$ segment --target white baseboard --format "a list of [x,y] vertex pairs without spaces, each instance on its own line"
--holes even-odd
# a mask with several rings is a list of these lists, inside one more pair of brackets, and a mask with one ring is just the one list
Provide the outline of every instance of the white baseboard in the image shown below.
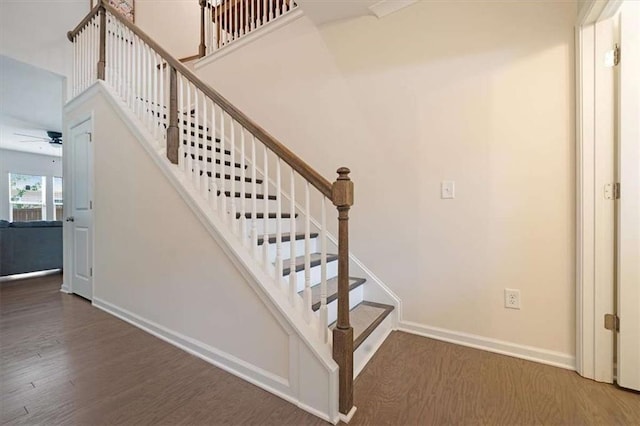
[[223,351],[219,350],[194,339],[160,325],[96,297],[92,300],[94,306],[134,326],[215,366],[271,393],[326,421],[332,421],[326,414],[304,404],[291,394],[291,385],[287,379],[273,374]]
[[357,406],[353,406],[350,411],[346,415],[344,414],[340,414],[340,421],[344,423],[349,423],[352,418],[357,410]]
[[69,287],[64,283],[61,286],[60,291],[67,294],[71,294],[72,293]]
[[423,325],[418,323],[407,321],[401,321],[398,326],[398,330],[438,340],[487,351],[540,363],[570,370],[575,370],[575,356],[567,354],[534,347],[522,345],[476,335]]

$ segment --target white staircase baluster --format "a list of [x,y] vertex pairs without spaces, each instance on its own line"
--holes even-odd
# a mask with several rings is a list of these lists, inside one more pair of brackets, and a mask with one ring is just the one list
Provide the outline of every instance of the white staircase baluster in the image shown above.
[[257,177],[256,168],[256,141],[255,136],[252,135],[251,160],[251,191],[253,195],[252,198],[251,221],[251,245],[253,252],[254,258],[258,258],[257,245],[257,241],[258,237],[257,232],[257,188],[256,175]]
[[[245,167],[246,163],[245,156],[246,155],[245,150],[245,129],[240,125],[241,136],[240,141],[241,145],[240,154],[241,159],[240,162],[241,167],[240,172],[240,184],[239,186],[241,195],[243,198],[245,193],[250,192],[245,190],[246,186],[246,174]],[[240,202],[241,209],[240,225],[242,241],[245,246],[248,242],[247,230],[246,215],[246,205],[248,201],[246,200]],[[253,193],[250,193],[252,206],[257,194]]]
[[191,133],[193,129],[192,124],[192,116],[191,112],[192,108],[191,97],[191,82],[187,80],[186,83],[186,104],[185,115],[182,119],[186,120],[186,135],[181,135],[180,143],[182,146],[186,140],[187,164],[187,169],[186,171],[188,179],[192,181],[192,177],[194,165],[194,154],[191,143],[192,138]]
[[256,1],[258,0],[250,0],[250,14],[249,31],[253,30],[255,29],[256,21]]
[[195,160],[195,166],[193,172],[193,182],[197,191],[200,191],[201,173],[203,168],[203,163],[206,162],[206,154],[202,153],[201,146],[204,146],[204,140],[201,145],[199,136],[200,134],[200,124],[199,97],[199,90],[194,86],[194,111],[195,109],[193,130],[195,135],[192,142],[194,150]]
[[281,175],[281,159],[277,156],[276,167],[276,189],[275,194],[277,199],[276,202],[277,207],[276,216],[276,279],[279,283],[283,276],[282,242],[282,198]]
[[304,208],[305,214],[305,248],[304,259],[305,277],[303,298],[305,310],[304,310],[306,319],[309,322],[311,318],[312,307],[311,288],[311,252],[310,229],[310,218],[311,214],[310,209],[310,199],[309,182],[305,180],[305,204]]
[[201,179],[201,186],[203,197],[209,201],[210,201],[209,177],[210,167],[207,157],[211,156],[211,163],[215,162],[215,147],[211,146],[211,152],[209,155],[209,149],[210,145],[208,139],[207,112],[207,105],[208,101],[207,97],[203,95],[202,110],[203,141],[203,147],[204,159]]
[[321,227],[320,231],[321,253],[321,267],[320,300],[321,305],[320,308],[320,319],[321,329],[323,337],[323,341],[329,342],[328,318],[327,299],[327,271],[326,258],[327,254],[326,215],[327,196],[323,196],[321,206]]
[[238,31],[239,37],[243,36],[245,33],[244,28],[245,30],[245,24],[244,26],[245,18],[245,0],[235,0],[236,2],[236,6],[239,10],[238,9],[239,23],[239,27]]
[[269,6],[268,11],[269,15],[268,16],[268,22],[270,22],[274,17],[274,13],[273,15],[274,9],[273,0],[269,0]]
[[160,140],[158,132],[158,125],[159,119],[158,114],[160,113],[159,100],[159,74],[161,73],[161,69],[158,68],[158,62],[157,57],[153,52],[152,57],[151,67],[153,78],[153,104],[150,111],[151,115],[151,124],[154,138],[159,144],[161,146]]
[[267,4],[268,0],[262,0],[262,15],[261,19],[260,26],[264,25],[267,21],[267,15],[268,11]]
[[218,211],[218,207],[219,198],[217,194],[218,188],[218,178],[216,178],[216,174],[218,169],[220,169],[220,178],[224,178],[223,174],[224,170],[216,165],[216,160],[218,156],[216,152],[216,143],[217,136],[216,115],[217,117],[216,109],[216,105],[212,100],[211,113],[211,121],[212,147],[213,147],[212,154],[212,159],[211,194],[213,201],[213,207],[214,211]]
[[180,169],[184,174],[186,171],[185,150],[182,141],[184,137],[185,126],[184,125],[184,113],[185,109],[184,100],[184,80],[181,74],[178,74],[177,78],[178,82],[178,119],[179,138],[178,153],[178,164]]
[[297,284],[296,261],[297,255],[296,244],[296,219],[295,214],[296,210],[295,201],[295,172],[293,168],[291,168],[290,179],[290,229],[289,234],[290,260],[289,264],[290,268],[289,281],[289,300],[292,305],[294,305],[297,292]]
[[220,145],[221,151],[220,160],[219,167],[220,165],[221,184],[219,187],[219,191],[222,204],[223,221],[228,224],[229,214],[227,207],[227,198],[224,192],[225,189],[224,184],[224,174],[225,170],[224,161],[224,156],[226,136],[225,129],[225,112],[220,107],[221,113],[221,118],[220,122],[221,130],[220,138],[221,142]]
[[243,202],[243,199],[237,200],[235,195],[236,185],[235,181],[236,177],[235,159],[236,143],[235,131],[236,125],[235,121],[230,116],[230,171],[231,177],[230,192],[231,214],[234,234],[238,235],[238,221],[236,220],[237,210],[237,202]]
[[138,38],[136,35],[134,45],[135,49],[134,56],[136,62],[135,66],[136,70],[136,77],[134,82],[135,98],[135,114],[140,118],[140,108],[141,104],[140,100],[141,76],[141,46]]
[[79,82],[80,80],[79,88],[79,92],[82,92],[84,89],[85,77],[86,57],[85,44],[84,29],[80,31],[78,36],[79,40],[80,60],[80,69]]
[[161,140],[165,141],[163,145],[166,148],[166,129],[168,128],[167,121],[168,111],[164,109],[167,104],[165,97],[165,87],[168,65],[166,67],[162,57],[158,56],[158,63],[160,67],[159,92],[159,98],[160,100],[158,108],[158,125],[161,137]]
[[263,213],[263,245],[262,245],[264,257],[264,265],[268,268],[269,261],[268,254],[268,227],[269,213],[270,213],[268,201],[269,189],[268,173],[269,169],[268,160],[268,150],[266,146],[267,145],[263,145],[263,192],[264,196],[263,201],[264,208]]

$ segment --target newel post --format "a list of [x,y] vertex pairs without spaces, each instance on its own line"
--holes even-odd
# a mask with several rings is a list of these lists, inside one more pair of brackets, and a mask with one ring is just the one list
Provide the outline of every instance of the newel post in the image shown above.
[[177,70],[172,66],[170,66],[169,73],[170,73],[169,78],[170,85],[169,86],[169,125],[167,129],[167,157],[171,163],[178,164],[179,133],[178,122],[178,109]]
[[99,60],[97,66],[97,78],[100,80],[105,80],[106,72],[105,74],[106,62],[106,12],[104,7],[100,7],[99,12],[100,19],[99,28],[100,33],[99,38]]
[[206,54],[205,30],[205,21],[207,0],[200,0],[199,2],[201,9],[201,24],[200,35],[199,56],[203,58]]
[[339,367],[339,411],[343,414],[348,414],[353,406],[353,329],[350,324],[349,313],[349,240],[348,213],[353,204],[354,186],[349,176],[350,171],[346,166],[337,170],[339,176],[332,186],[332,200],[338,211],[339,228],[338,233],[338,311],[337,324],[333,331],[333,357]]

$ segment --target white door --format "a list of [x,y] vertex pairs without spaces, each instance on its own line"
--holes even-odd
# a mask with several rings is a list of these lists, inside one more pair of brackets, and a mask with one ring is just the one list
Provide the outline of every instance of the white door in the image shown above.
[[91,121],[87,120],[71,129],[70,147],[71,157],[70,165],[71,171],[72,203],[70,214],[66,220],[71,224],[72,266],[71,288],[72,292],[92,301],[93,249],[93,216],[92,212],[93,186],[93,150],[91,138]]
[[617,380],[619,385],[626,388],[640,390],[640,1],[625,1],[621,9],[620,32],[620,57],[619,154],[618,163],[621,192],[618,211],[618,289],[617,312],[620,320],[618,341]]

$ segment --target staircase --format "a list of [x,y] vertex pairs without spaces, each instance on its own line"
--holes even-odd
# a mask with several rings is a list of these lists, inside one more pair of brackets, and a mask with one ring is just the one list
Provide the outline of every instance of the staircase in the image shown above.
[[[180,175],[185,192],[207,208],[213,224],[232,244],[234,254],[259,281],[265,292],[271,294],[274,305],[300,327],[296,329],[309,345],[322,345],[333,352],[333,358],[339,369],[339,393],[335,394],[343,421],[348,421],[355,410],[353,401],[354,356],[357,374],[395,324],[393,314],[397,301],[349,252],[348,212],[353,203],[353,185],[347,168],[338,169],[338,178],[332,184],[197,77],[134,25],[124,19],[105,0],[100,2],[67,37],[74,43],[74,95],[80,95],[100,79],[127,108],[134,113],[139,125],[147,131],[158,155]],[[338,209],[338,224],[328,224],[328,209],[332,205]],[[280,1],[276,6],[296,7],[293,2]],[[202,10],[216,8],[201,1]],[[234,10],[250,10],[241,8],[236,0]],[[351,276],[350,267],[358,272]],[[337,238],[330,236],[337,229]]]

